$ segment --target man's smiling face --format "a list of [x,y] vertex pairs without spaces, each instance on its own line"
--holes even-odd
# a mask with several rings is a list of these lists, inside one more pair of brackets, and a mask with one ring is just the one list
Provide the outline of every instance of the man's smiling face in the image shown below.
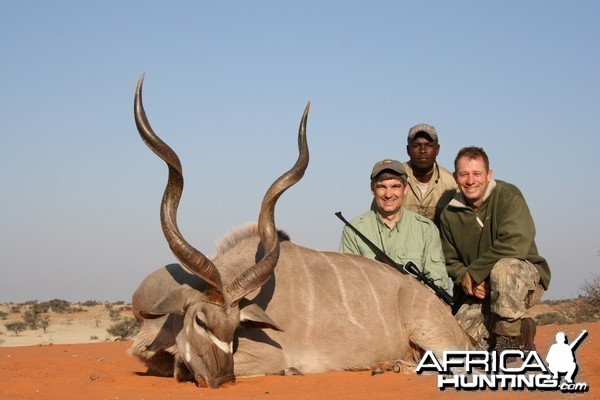
[[378,210],[381,215],[389,215],[397,213],[400,209],[405,194],[406,194],[408,187],[399,179],[385,179],[374,183],[372,190]]
[[478,208],[481,204],[487,188],[492,178],[493,174],[491,170],[488,171],[482,157],[474,158],[462,157],[456,161],[456,169],[454,176],[460,191],[471,206]]

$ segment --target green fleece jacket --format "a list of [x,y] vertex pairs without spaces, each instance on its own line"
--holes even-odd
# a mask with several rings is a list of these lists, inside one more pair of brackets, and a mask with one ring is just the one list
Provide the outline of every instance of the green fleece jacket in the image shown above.
[[466,202],[462,194],[458,193],[443,211],[440,218],[440,231],[447,270],[456,285],[467,270],[475,281],[479,283],[486,279],[497,261],[503,258],[515,258],[529,261],[538,269],[544,289],[548,288],[551,276],[548,264],[538,253],[535,241],[535,228],[532,216],[521,192],[516,186],[499,180],[492,180],[488,186],[483,202],[476,213]]

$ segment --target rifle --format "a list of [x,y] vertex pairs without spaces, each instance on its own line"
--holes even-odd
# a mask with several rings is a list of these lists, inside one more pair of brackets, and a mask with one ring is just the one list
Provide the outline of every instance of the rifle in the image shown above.
[[[433,279],[426,276],[423,272],[419,271],[415,264],[411,261],[404,265],[397,263],[393,260],[365,236],[352,225],[343,217],[341,211],[334,214],[367,244],[380,260],[402,273],[409,275],[413,274],[414,277],[419,280],[432,289],[437,296],[448,305],[452,307],[452,297],[445,291],[434,283]],[[487,352],[487,349],[469,334],[465,330],[465,333],[469,339],[472,345],[479,349]],[[576,342],[580,340],[579,337]]]
[[569,347],[573,350],[579,345],[582,340],[583,339],[587,336],[588,332],[588,331],[584,329],[578,337],[573,341],[569,344]]
[[376,259],[383,262],[404,274],[411,275],[433,290],[436,295],[449,306],[452,306],[452,297],[443,289],[435,284],[434,280],[418,269],[416,265],[411,261],[407,262],[405,265],[399,264],[392,259],[352,225],[343,217],[341,212],[336,212],[335,215],[347,226],[363,240],[376,255]]

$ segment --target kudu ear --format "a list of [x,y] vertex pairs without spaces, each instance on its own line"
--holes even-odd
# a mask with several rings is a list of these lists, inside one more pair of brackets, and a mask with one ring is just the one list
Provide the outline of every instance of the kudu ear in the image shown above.
[[270,317],[257,305],[246,299],[242,299],[239,304],[240,310],[240,327],[248,329],[264,328],[273,329],[279,331],[284,331],[276,323],[272,321]]
[[165,298],[158,302],[149,310],[141,312],[141,315],[146,318],[156,318],[168,314],[177,314],[182,315],[189,300],[194,294],[195,290],[185,287],[181,287],[181,288],[171,291]]

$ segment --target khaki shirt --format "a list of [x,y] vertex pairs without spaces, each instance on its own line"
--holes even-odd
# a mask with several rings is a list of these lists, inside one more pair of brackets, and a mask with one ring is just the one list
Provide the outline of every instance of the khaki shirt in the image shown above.
[[434,165],[434,171],[425,195],[421,195],[421,191],[417,185],[418,182],[415,177],[410,162],[403,163],[408,175],[408,180],[409,190],[403,201],[402,206],[432,220],[439,226],[439,216],[444,207],[450,202],[456,193],[457,189],[457,185],[452,174],[447,170],[436,163]]
[[[352,220],[351,224],[396,262],[403,265],[411,261],[422,271],[429,275],[437,285],[447,290],[449,286],[449,280],[446,268],[438,229],[432,221],[417,214],[403,207],[401,217],[394,227],[390,229],[381,219],[378,213],[372,210]],[[364,241],[357,236],[349,227],[345,226],[343,230],[340,246],[340,252],[356,254],[375,260],[375,254]]]

